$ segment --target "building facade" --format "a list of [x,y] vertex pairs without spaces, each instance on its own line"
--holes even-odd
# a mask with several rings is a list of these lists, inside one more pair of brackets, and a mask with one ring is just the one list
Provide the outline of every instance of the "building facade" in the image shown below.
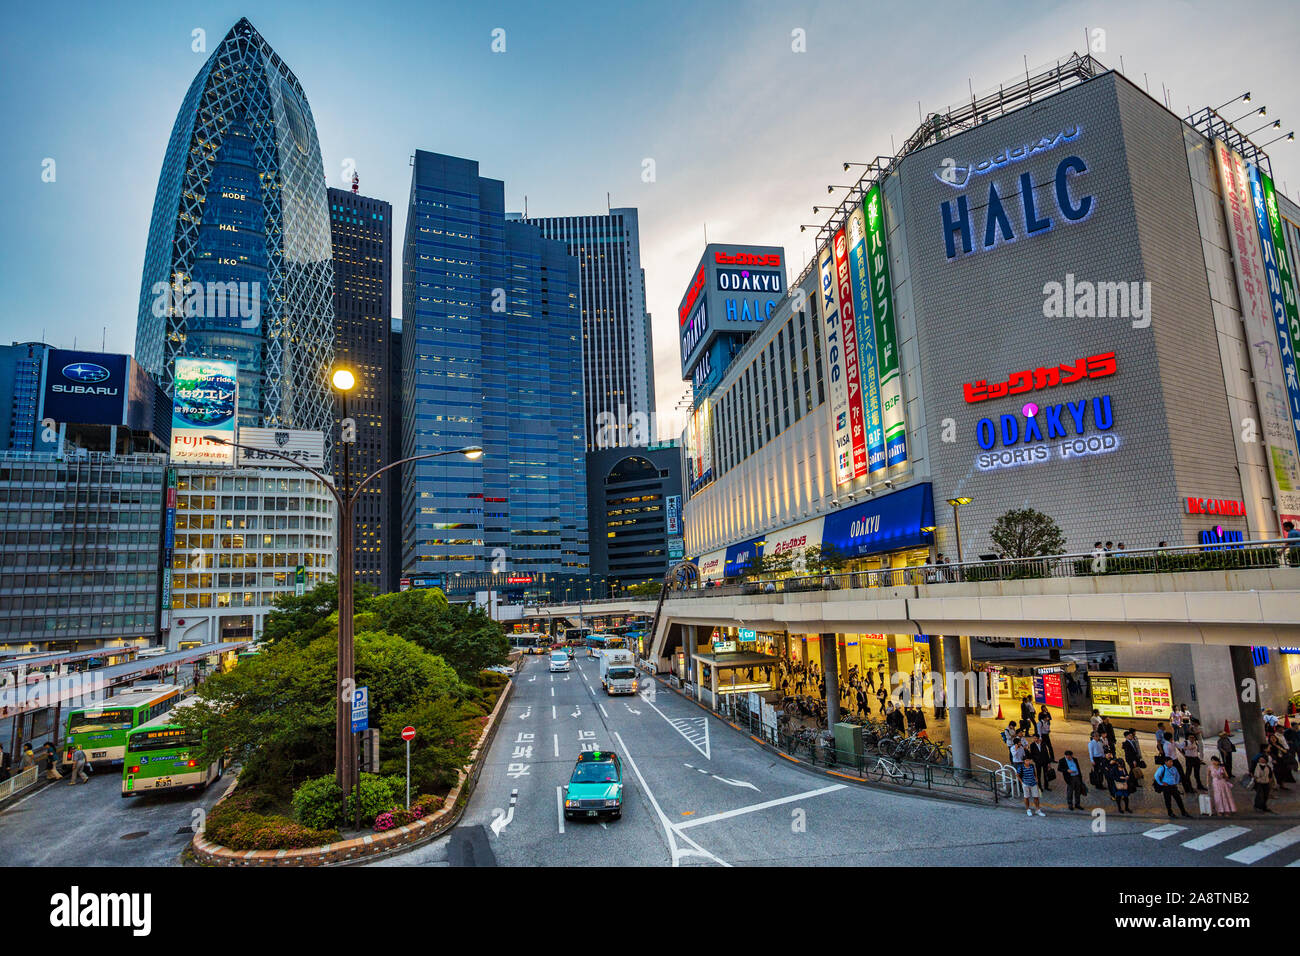
[[16,343],[0,348],[0,450],[32,451],[38,433],[36,427],[40,393],[41,371],[48,346],[41,343]]
[[658,437],[651,432],[656,411],[651,318],[646,310],[645,278],[640,259],[638,210],[634,208],[617,208],[606,215],[522,218],[539,229],[544,237],[564,242],[579,264],[579,300],[582,322],[583,374],[587,450],[653,443]]
[[605,579],[615,589],[661,581],[671,562],[683,558],[681,449],[676,441],[639,447],[606,449],[587,454],[587,488],[592,576]]
[[[348,414],[356,423],[356,440],[349,448],[351,480],[358,481],[396,459],[389,457],[390,432],[394,430],[390,414],[390,392],[399,381],[390,362],[391,270],[391,203],[357,194],[355,180],[353,190],[328,189],[334,277],[334,364],[353,370],[357,385],[348,396]],[[389,585],[392,549],[396,539],[388,519],[388,483],[381,478],[364,488],[354,510],[355,581],[370,584],[381,592],[393,589]],[[341,445],[334,445],[332,473],[339,482],[343,473]],[[335,419],[341,411],[341,403],[336,403]]]
[[[974,104],[923,124],[899,155],[863,179],[822,232],[817,256],[696,407],[687,435],[686,544],[705,578],[737,577],[772,557],[835,554],[847,569],[895,568],[998,555],[991,528],[1008,510],[1034,508],[1058,522],[1068,553],[1088,554],[1097,540],[1128,549],[1274,538],[1297,509],[1299,392],[1294,388],[1294,321],[1270,326],[1264,267],[1276,260],[1279,283],[1295,301],[1295,207],[1270,189],[1267,156],[1209,110],[1201,123],[1184,122],[1121,75],[1085,57],[1006,89],[1000,103]],[[1165,698],[1189,703],[1207,727],[1238,717],[1227,647],[1058,641],[1052,647],[970,634],[974,660],[1046,660],[1165,676]],[[906,669],[928,661],[928,643],[908,635],[839,635],[840,667]],[[1292,655],[1256,648],[1259,681],[1273,707],[1300,688]],[[786,652],[802,660],[819,660],[819,642],[791,640]],[[1256,213],[1275,212],[1277,241],[1265,244]],[[960,502],[961,542],[949,498]]]
[[578,310],[578,265],[563,243],[545,239],[536,227],[504,218],[504,183],[480,177],[477,162],[417,150],[415,157],[404,250],[402,339],[403,411],[401,423],[405,458],[479,445],[485,454],[475,462],[455,455],[403,466],[403,575],[448,577],[468,573],[585,573],[588,565],[585,489],[581,319]]
[[136,358],[171,395],[174,358],[187,356],[236,362],[237,366],[241,424],[329,431],[332,405],[328,382],[334,336],[330,224],[320,148],[310,107],[294,74],[246,19],[241,19],[218,45],[191,84],[176,119],[163,162],[146,249],[137,326]]
[[224,640],[257,639],[276,597],[329,581],[335,572],[337,506],[331,493],[318,479],[292,468],[217,467],[181,464],[168,468],[169,528],[166,564],[170,575],[165,591],[170,609],[169,648],[176,649]]

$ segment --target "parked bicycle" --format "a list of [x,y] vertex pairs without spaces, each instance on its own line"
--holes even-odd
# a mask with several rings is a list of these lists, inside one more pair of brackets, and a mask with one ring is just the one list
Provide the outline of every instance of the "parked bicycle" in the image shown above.
[[897,783],[909,787],[915,780],[915,775],[910,769],[887,756],[878,757],[870,772],[876,782],[886,782]]

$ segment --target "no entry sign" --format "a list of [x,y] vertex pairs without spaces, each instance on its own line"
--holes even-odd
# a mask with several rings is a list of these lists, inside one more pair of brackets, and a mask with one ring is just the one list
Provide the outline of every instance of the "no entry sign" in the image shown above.
[[413,740],[416,734],[414,726],[407,726],[402,729],[401,734],[402,739],[409,742],[409,741]]

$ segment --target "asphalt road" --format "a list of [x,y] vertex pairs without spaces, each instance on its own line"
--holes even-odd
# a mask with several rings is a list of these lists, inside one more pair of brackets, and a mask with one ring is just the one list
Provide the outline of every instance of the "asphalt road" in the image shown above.
[[[572,673],[549,675],[545,658],[532,658],[523,670],[465,815],[452,834],[422,849],[375,864],[389,866],[529,866],[636,865],[640,866],[843,865],[1263,866],[1300,864],[1300,828],[1294,821],[1227,823],[1221,820],[1180,820],[1170,828],[1164,820],[1050,812],[1046,818],[1026,818],[1022,808],[969,806],[927,797],[866,788],[804,769],[764,750],[720,720],[642,675],[642,696],[610,698],[600,689],[598,663],[580,653]],[[618,822],[563,821],[561,811],[562,788],[583,745],[614,750],[624,759],[626,809]]]
[[0,814],[0,866],[179,866],[179,856],[192,836],[191,826],[201,819],[197,811],[209,810],[231,782],[229,774],[203,791],[141,796],[125,799],[121,797],[121,766],[99,768],[85,783],[70,787],[66,778],[15,802]]

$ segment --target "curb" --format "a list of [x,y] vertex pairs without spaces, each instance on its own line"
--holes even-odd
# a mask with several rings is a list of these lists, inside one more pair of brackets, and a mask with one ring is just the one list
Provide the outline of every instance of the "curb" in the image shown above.
[[[447,795],[439,809],[427,817],[382,833],[366,834],[322,846],[296,849],[261,850],[234,850],[206,840],[200,832],[194,835],[189,846],[197,862],[204,865],[228,867],[251,866],[347,866],[416,849],[443,835],[458,823],[482,768],[480,757],[490,743],[500,722],[499,718],[513,691],[515,680],[509,679],[483,728],[467,765],[457,770],[458,782]],[[218,805],[233,793],[239,783],[237,777],[213,807]]]

